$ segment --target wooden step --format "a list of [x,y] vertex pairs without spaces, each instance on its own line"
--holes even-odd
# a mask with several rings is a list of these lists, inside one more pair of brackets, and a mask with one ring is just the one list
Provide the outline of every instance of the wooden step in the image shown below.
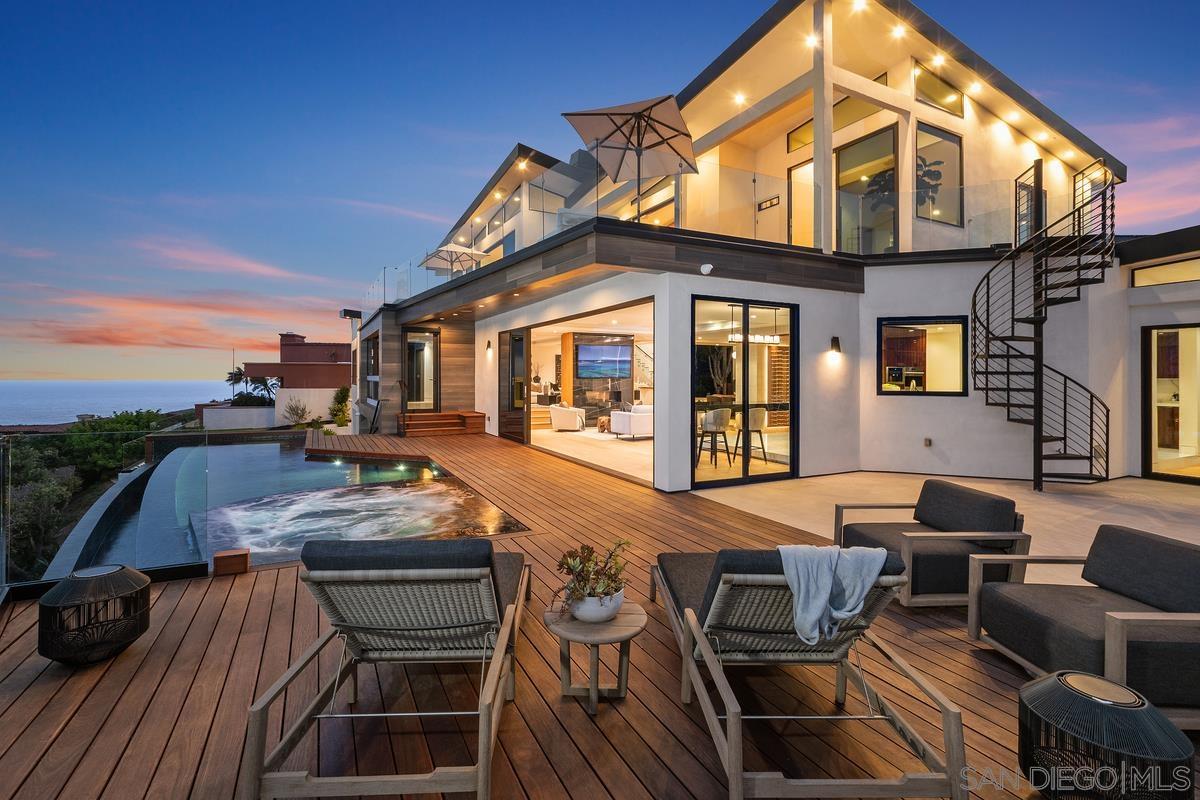
[[[485,416],[482,412],[470,411],[452,411],[450,412],[411,412],[404,416],[402,427],[406,435],[411,437],[482,433],[485,429]],[[397,424],[401,424],[401,415],[397,414]]]

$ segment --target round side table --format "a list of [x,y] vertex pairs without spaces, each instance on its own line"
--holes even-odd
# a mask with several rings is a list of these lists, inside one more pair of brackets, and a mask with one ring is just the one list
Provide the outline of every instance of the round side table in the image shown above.
[[[631,640],[643,630],[647,623],[647,615],[640,605],[626,600],[615,617],[607,622],[591,623],[578,621],[560,606],[553,606],[544,612],[543,621],[547,628],[560,639],[560,677],[563,696],[587,697],[588,714],[597,714],[599,698],[621,698],[626,697]],[[603,687],[599,686],[599,647],[606,644],[619,644],[619,661],[616,685]],[[587,686],[572,684],[570,648],[572,642],[589,646],[589,678]]]

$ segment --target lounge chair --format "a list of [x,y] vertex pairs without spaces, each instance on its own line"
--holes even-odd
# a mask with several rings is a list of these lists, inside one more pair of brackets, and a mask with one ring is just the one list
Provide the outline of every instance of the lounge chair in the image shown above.
[[[867,629],[906,582],[900,561],[891,555],[858,617],[841,626],[832,638],[823,637],[814,645],[805,645],[795,633],[792,609],[794,599],[786,581],[778,551],[724,550],[717,553],[661,553],[651,575],[651,600],[662,590],[664,605],[682,654],[682,700],[690,704],[694,685],[702,688],[696,694],[727,776],[730,798],[749,796],[796,797],[841,797],[966,796],[959,777],[965,761],[961,711],[887,646],[873,637]],[[757,719],[825,720],[864,719],[887,720],[931,771],[884,779],[819,779],[787,778],[781,773],[746,773],[742,765],[742,722]],[[848,679],[863,693],[870,713],[863,715],[760,716],[743,714],[725,673],[726,666],[770,664],[825,665],[836,667],[835,701],[843,707]],[[860,640],[869,643],[899,672],[916,685],[941,714],[946,758],[939,757],[900,714],[869,685],[864,674],[850,663],[851,652]],[[700,665],[706,666],[725,712],[719,714],[703,683]]]
[[[483,540],[308,541],[303,545],[301,577],[332,624],[251,707],[239,781],[239,798],[433,793],[438,792],[474,792],[480,799],[489,796],[491,761],[505,701],[513,699],[513,653],[529,588],[529,570],[520,554],[494,552],[490,542]],[[458,716],[478,717],[478,762],[469,766],[443,766],[424,774],[330,777],[277,771],[316,720],[359,716],[352,713],[333,713],[338,688],[347,683],[350,706],[356,702],[358,664],[379,663],[479,663],[482,671],[477,711],[454,712]],[[270,753],[265,753],[269,708],[336,637],[342,644],[337,669]],[[370,717],[421,717],[429,713],[370,713]]]
[[[1030,535],[1023,532],[1023,517],[1011,499],[932,478],[925,481],[916,503],[860,503],[835,505],[834,543],[841,546],[883,547],[903,560],[909,581],[899,592],[898,601],[906,607],[967,606],[969,556],[976,554],[1002,554],[1023,555],[1029,551]],[[847,510],[913,509],[914,521],[844,523]],[[1023,565],[989,565],[984,574],[985,581],[1000,581],[1023,576]]]
[[[1068,669],[1098,674],[1136,689],[1184,730],[1200,730],[1200,546],[1121,526],[1103,525],[1099,529],[1087,556],[1053,555],[972,555],[968,633],[972,639],[983,640],[1034,675]],[[1082,578],[1092,585],[1067,585],[983,582],[983,570],[998,564],[1083,564]]]

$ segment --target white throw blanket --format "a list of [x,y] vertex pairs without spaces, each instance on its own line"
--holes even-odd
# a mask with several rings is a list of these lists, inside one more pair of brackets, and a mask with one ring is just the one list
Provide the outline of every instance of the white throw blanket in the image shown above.
[[853,618],[861,612],[867,594],[878,578],[887,557],[887,551],[881,548],[793,545],[778,546],[785,576],[793,595],[794,623],[798,637],[806,644],[815,645],[823,633],[826,638],[834,637],[841,622]]

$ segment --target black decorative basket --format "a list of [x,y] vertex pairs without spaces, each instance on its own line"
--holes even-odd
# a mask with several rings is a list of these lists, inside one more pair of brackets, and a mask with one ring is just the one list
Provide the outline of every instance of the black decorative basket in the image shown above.
[[1019,764],[1022,772],[1042,794],[1054,800],[1110,799],[1145,800],[1164,798],[1192,800],[1194,789],[1193,765],[1194,747],[1188,738],[1140,694],[1131,689],[1099,677],[1079,672],[1059,671],[1027,683],[1019,692]]
[[101,661],[116,655],[148,630],[150,605],[149,578],[138,570],[121,565],[108,565],[77,570],[63,579],[39,600],[38,652],[46,658],[72,665],[81,665]]

